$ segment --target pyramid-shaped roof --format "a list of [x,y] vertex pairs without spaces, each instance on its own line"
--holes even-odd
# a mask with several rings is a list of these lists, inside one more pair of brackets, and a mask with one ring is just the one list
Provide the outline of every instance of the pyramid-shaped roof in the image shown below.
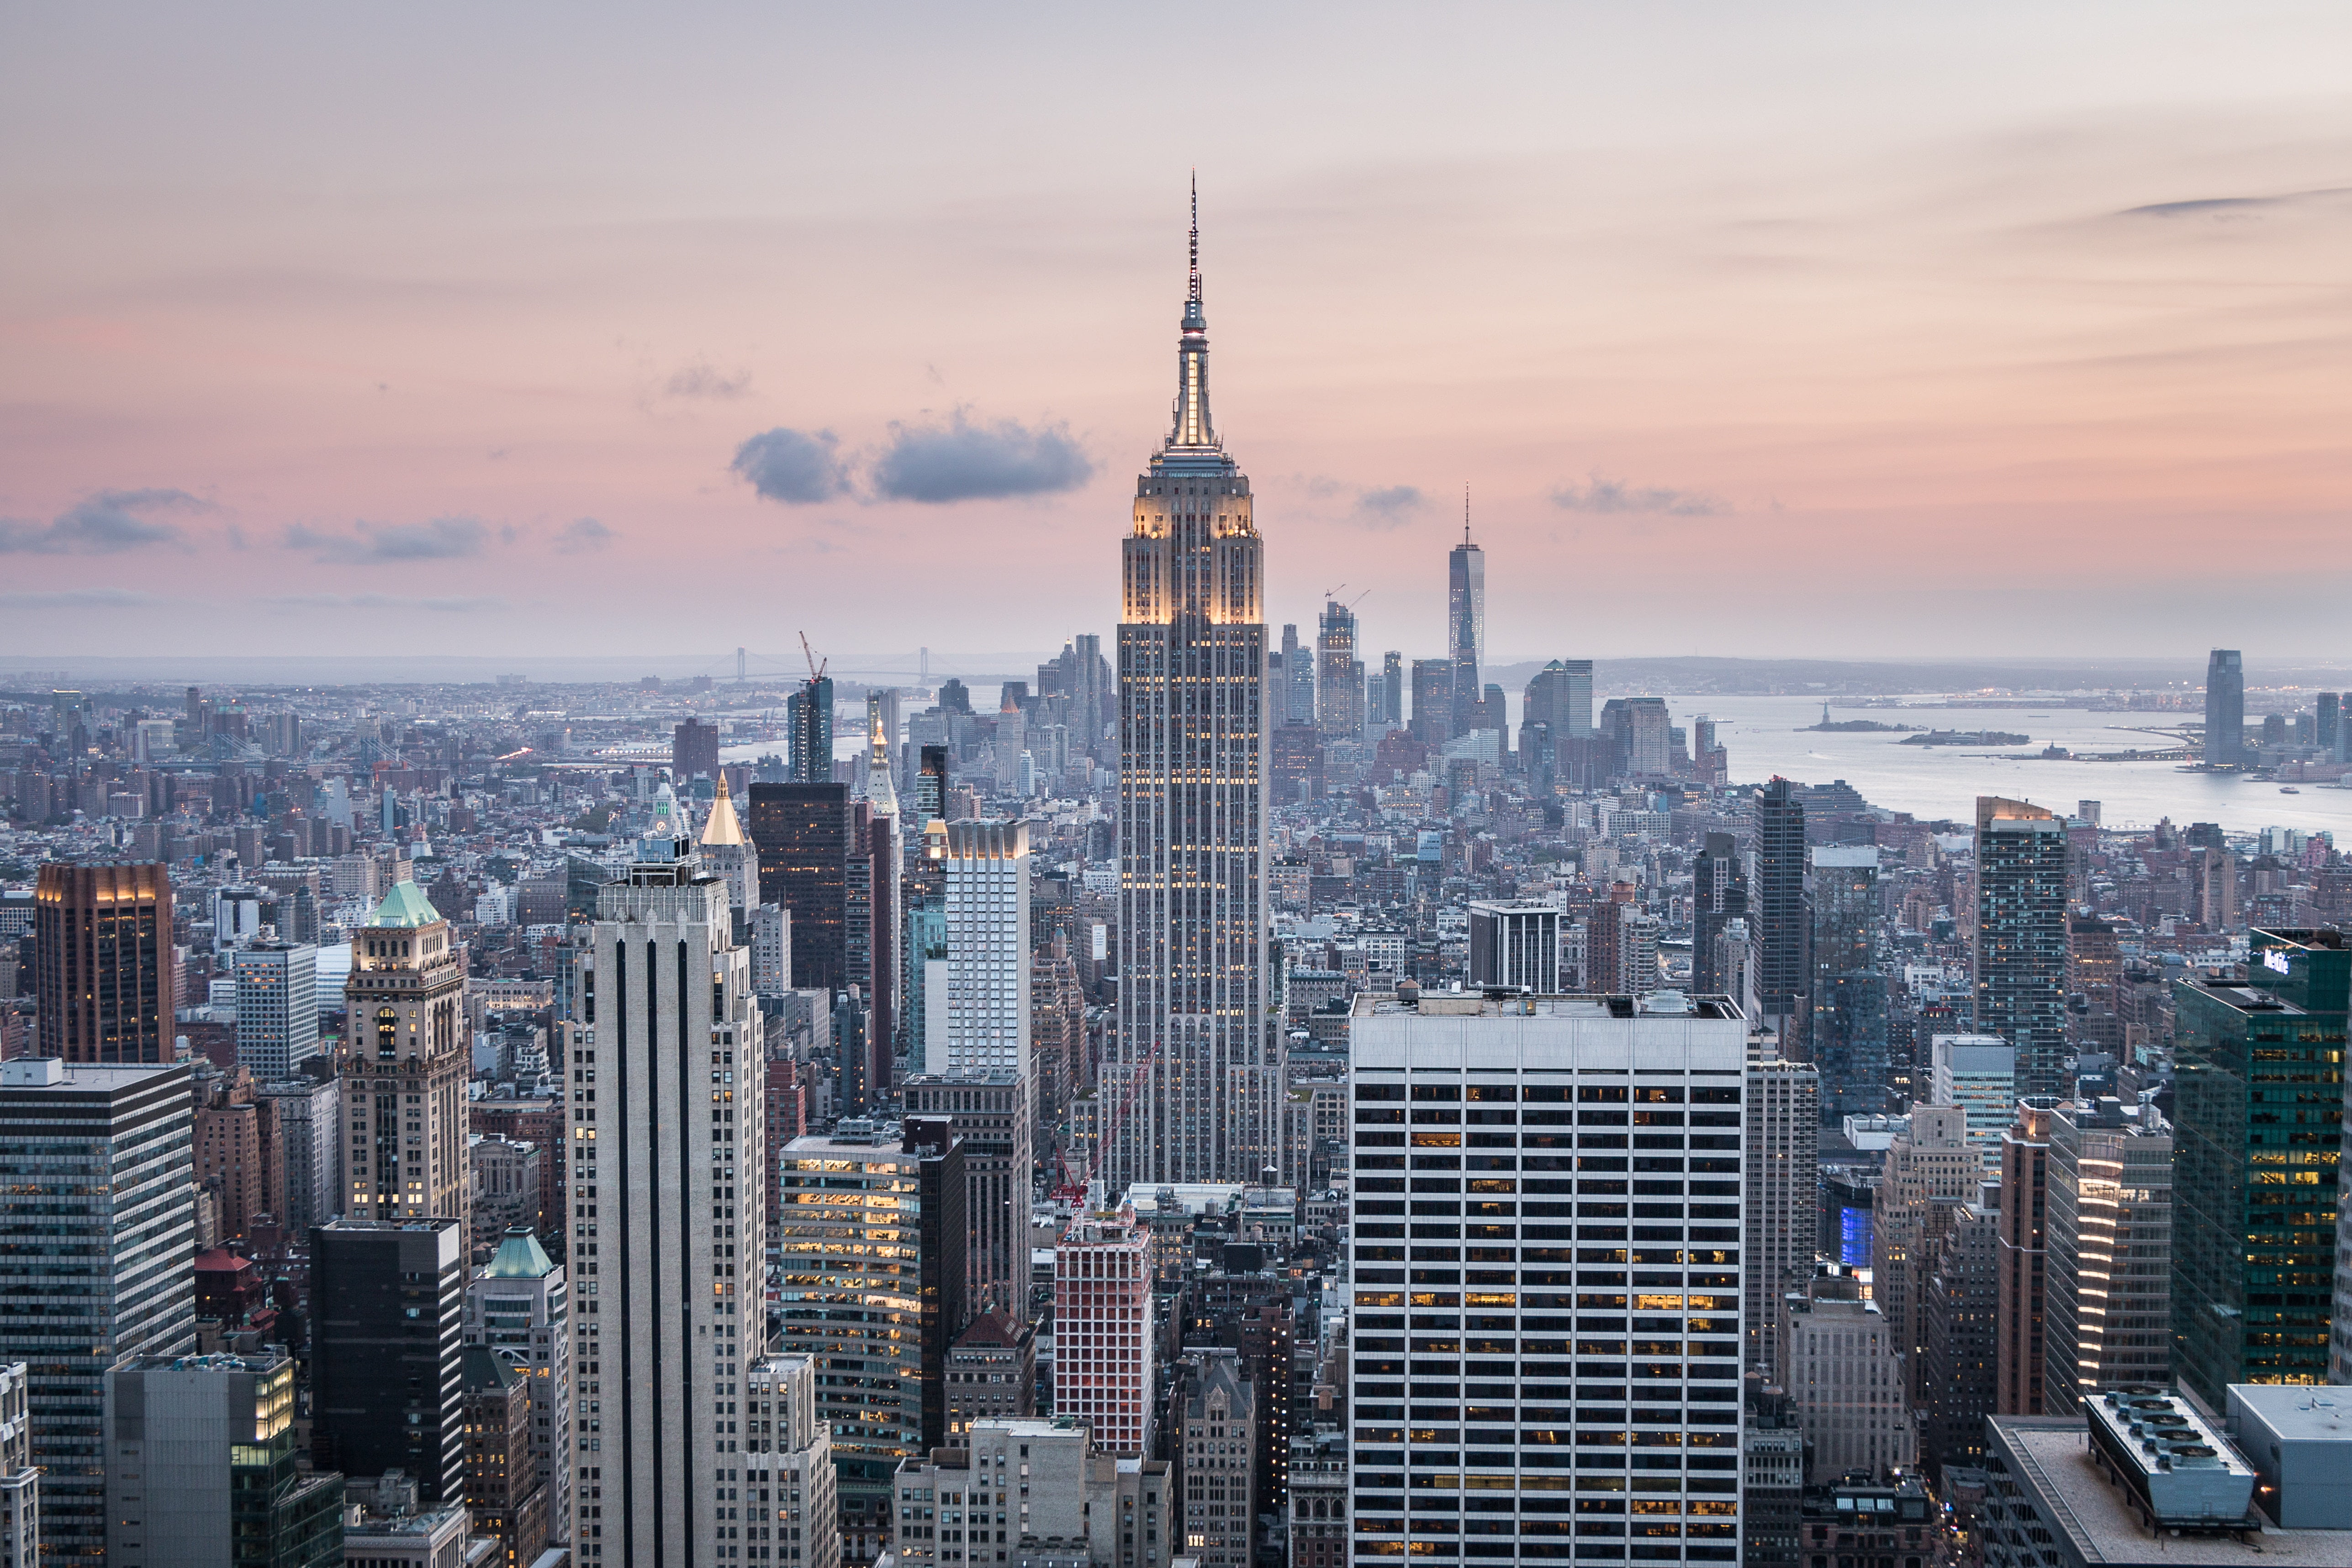
[[526,1228],[518,1226],[507,1231],[487,1270],[487,1277],[541,1279],[551,1273],[555,1267],[533,1233]]
[[417,927],[440,922],[443,917],[414,881],[402,881],[393,884],[368,922],[373,927]]

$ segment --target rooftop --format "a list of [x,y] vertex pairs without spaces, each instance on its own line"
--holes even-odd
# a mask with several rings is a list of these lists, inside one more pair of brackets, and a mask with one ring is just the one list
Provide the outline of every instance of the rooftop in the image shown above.
[[417,927],[440,922],[442,917],[418,885],[412,881],[396,882],[385,894],[368,922],[371,927]]
[[2005,1442],[2036,1492],[2049,1503],[2055,1516],[2045,1522],[2066,1537],[2082,1562],[2103,1568],[2200,1568],[2217,1564],[2284,1563],[2311,1568],[2342,1568],[2352,1557],[2352,1542],[2341,1532],[2263,1531],[2245,1536],[2191,1532],[2157,1537],[2142,1524],[2122,1491],[2108,1482],[2093,1461],[2086,1426],[2074,1418],[1993,1416],[1988,1422]]
[[1726,997],[1688,997],[1680,992],[1662,991],[1641,996],[1488,994],[1423,991],[1413,1000],[1391,993],[1364,992],[1355,997],[1352,1016],[1359,1018],[1417,1014],[1423,1017],[1536,1018],[1594,1020],[1647,1016],[1738,1019],[1740,1015],[1735,1003]]

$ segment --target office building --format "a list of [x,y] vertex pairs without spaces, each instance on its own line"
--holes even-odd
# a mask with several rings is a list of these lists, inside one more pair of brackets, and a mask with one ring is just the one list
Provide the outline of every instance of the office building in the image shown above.
[[806,1355],[776,1355],[759,1360],[745,1368],[744,1472],[743,1512],[760,1522],[744,1528],[743,1559],[765,1568],[839,1568],[843,1542],[831,1428],[818,1415],[814,1363]]
[[1257,1499],[1255,1463],[1262,1412],[1255,1385],[1245,1375],[1237,1350],[1215,1348],[1190,1352],[1176,1405],[1181,1430],[1174,1434],[1182,1555],[1199,1560],[1203,1568],[1253,1568]]
[[2221,1409],[2230,1384],[2316,1383],[2326,1380],[2336,1281],[2343,1071],[2352,955],[2336,931],[2255,929],[2242,981],[2175,981],[2172,1332],[2174,1376],[2210,1408]]
[[1381,670],[1378,677],[1378,701],[1368,698],[1370,711],[1369,736],[1374,738],[1403,727],[1404,668],[1401,650],[1390,650],[1383,653]]
[[717,725],[689,716],[674,726],[671,767],[672,776],[681,789],[697,777],[717,779],[721,776],[719,758],[719,733]]
[[1453,671],[1451,659],[1416,659],[1412,663],[1410,681],[1412,702],[1409,731],[1433,755],[1454,737]]
[[299,1071],[320,1050],[315,946],[306,943],[256,941],[236,949],[232,960],[236,998],[237,1061],[260,1079],[281,1079]]
[[926,745],[919,748],[918,768],[913,779],[912,800],[905,827],[908,837],[925,834],[931,822],[944,819],[950,772],[950,750],[944,746]]
[[0,1363],[0,1568],[37,1568],[42,1560],[39,1505],[41,1470],[33,1463],[29,1412],[29,1374],[26,1363]]
[[1976,1032],[2005,1039],[2016,1051],[2016,1092],[2026,1095],[2054,1096],[2066,1091],[2067,845],[2064,819],[2030,803],[1981,796],[1977,800],[1977,925],[1972,953]]
[[1958,1205],[1948,1217],[1948,1226],[1932,1243],[1925,1272],[1919,1412],[1921,1460],[1943,1494],[1948,1496],[1948,1469],[1981,1464],[1984,1420],[1995,1409],[2000,1269],[1997,1211],[1980,1201]]
[[1314,651],[1311,646],[1301,646],[1296,624],[1284,625],[1281,649],[1284,696],[1283,725],[1314,727],[1316,676]]
[[2225,1415],[2228,1432],[2256,1477],[2255,1499],[2264,1516],[2285,1530],[2341,1532],[2352,1531],[2352,1490],[2345,1482],[2352,1473],[2352,1427],[2346,1424],[2335,1396],[2305,1387],[2271,1385],[2234,1385],[2230,1387]]
[[1486,727],[1476,707],[1482,694],[1480,673],[1486,654],[1485,566],[1482,550],[1471,540],[1465,496],[1465,517],[1463,541],[1448,553],[1448,650],[1453,671],[1454,733],[1460,736]]
[[951,1120],[960,1144],[966,1179],[967,1302],[970,1312],[1028,1316],[1029,1218],[1035,1103],[1029,1082],[1011,1070],[998,1069],[938,1077],[917,1075],[901,1085],[907,1116]]
[[1035,1327],[997,1312],[978,1312],[950,1345],[946,1364],[946,1438],[951,1444],[966,1441],[976,1421],[1032,1416],[1035,1414]]
[[1560,911],[1551,903],[1535,900],[1473,901],[1469,904],[1469,985],[1473,988],[1495,987],[1512,988],[1547,995],[1559,993]]
[[2173,1147],[2170,1129],[2152,1104],[2126,1111],[2117,1100],[2061,1101],[2050,1112],[2045,1186],[2044,1409],[2053,1415],[2071,1414],[2099,1390],[2135,1385],[2162,1386],[2170,1381],[2171,1199]]
[[465,1500],[462,1322],[467,1268],[458,1221],[445,1218],[400,1221],[340,1220],[310,1231],[312,1344],[312,1455],[317,1467],[363,1478],[396,1469],[415,1479],[423,1500],[446,1505]]
[[1742,1563],[1746,1568],[1799,1568],[1801,1536],[1801,1525],[1804,1479],[1804,1440],[1792,1404],[1780,1386],[1750,1382],[1742,1437]]
[[1916,1438],[1899,1332],[1876,1300],[1861,1300],[1857,1282],[1847,1276],[1813,1281],[1804,1291],[1785,1297],[1781,1307],[1786,1388],[1811,1451],[1806,1471],[1808,1484],[1817,1485],[1859,1470],[1879,1479],[1916,1463]]
[[2047,1191],[2051,1115],[2058,1101],[2048,1097],[2020,1097],[2011,1125],[2002,1134],[2000,1147],[1998,1239],[1998,1337],[1996,1364],[1996,1408],[2004,1415],[2042,1414],[2045,1374],[2043,1333],[2047,1265]]
[[520,1228],[505,1233],[490,1262],[467,1283],[461,1334],[467,1347],[480,1346],[510,1369],[528,1391],[530,1432],[535,1470],[547,1490],[546,1519],[550,1540],[567,1541],[571,1525],[573,1337],[566,1269],[552,1262],[534,1234]]
[[1752,1024],[1790,1038],[1806,981],[1804,947],[1807,934],[1804,904],[1805,833],[1803,799],[1792,782],[1776,776],[1752,796],[1753,832],[1748,866],[1748,920],[1749,944],[1748,1014]]
[[1351,607],[1328,600],[1319,619],[1317,648],[1318,732],[1327,744],[1360,739],[1364,728],[1367,693],[1364,664],[1356,656],[1357,622]]
[[1937,1034],[1930,1037],[1928,1103],[1958,1107],[1965,1115],[1968,1139],[1982,1156],[1988,1176],[2000,1174],[2001,1139],[2012,1123],[2016,1100],[2014,1048],[1996,1034]]
[[1893,1139],[1884,1158],[1882,1179],[1873,1194],[1870,1252],[1874,1295],[1909,1374],[1916,1378],[1924,1333],[1924,1270],[1938,1218],[1935,1206],[1958,1204],[1973,1198],[1983,1177],[1982,1157],[1966,1142],[1964,1115],[1958,1108],[1914,1105],[1906,1130]]
[[110,1370],[105,1387],[106,1562],[117,1568],[326,1568],[344,1562],[342,1475],[300,1470],[295,1431],[295,1365],[281,1348],[244,1355],[139,1355]]
[[945,824],[944,877],[947,956],[926,960],[924,1071],[942,1077],[1003,1071],[1029,1078],[1030,1017],[1029,970],[1031,907],[1030,864],[1025,824],[1007,821],[958,821]]
[[759,904],[750,910],[749,930],[753,993],[760,998],[780,998],[793,990],[791,915],[789,909],[776,904]]
[[1771,1379],[1780,1364],[1778,1337],[1780,1301],[1811,1275],[1815,1254],[1819,1155],[1820,1075],[1811,1063],[1751,1055],[1747,1063],[1744,1125],[1743,1309],[1746,1322],[1745,1366]]
[[834,729],[835,707],[834,684],[819,668],[813,670],[811,677],[797,687],[787,699],[788,761],[792,783],[824,785],[834,779]]
[[43,1202],[0,1205],[0,1301],[27,1304],[0,1313],[0,1365],[26,1363],[31,1462],[40,1468],[39,1520],[45,1563],[100,1566],[106,1541],[104,1376],[119,1360],[141,1354],[176,1356],[194,1349],[192,1113],[188,1069],[29,1058],[0,1062],[0,1166],[16,1186],[47,1193]]
[[1599,737],[1609,749],[1612,772],[1620,778],[1664,778],[1672,772],[1671,720],[1664,698],[1635,696],[1610,699],[1603,706],[1598,727]]
[[2203,759],[2209,767],[2237,767],[2244,764],[2244,675],[2241,651],[2215,649],[2210,653],[2205,691]]
[[1135,1557],[1137,1563],[1171,1562],[1170,1526],[1163,1467],[1157,1462],[1148,1507],[1122,1514],[1118,1464],[1097,1451],[1085,1427],[1065,1421],[1000,1417],[980,1421],[955,1445],[908,1459],[897,1471],[898,1525],[891,1551],[907,1568],[958,1568],[996,1563],[1003,1552],[1017,1565],[1109,1564],[1122,1557],[1113,1538],[1135,1524],[1150,1536],[1153,1555]]
[[[1467,1538],[1465,1546],[1518,1541],[1612,1558],[1678,1545],[1685,1560],[1734,1563],[1739,1556],[1742,1096],[1748,1027],[1734,1008],[1661,992],[1654,998],[1398,997],[1365,993],[1353,1002],[1350,1045],[1356,1180],[1349,1407],[1356,1429],[1352,1505],[1357,1549]],[[1437,1473],[1462,1478],[1459,1490],[1408,1483]],[[1652,1461],[1670,1451],[1683,1461],[1671,1471]]]
[[1804,1055],[1820,1068],[1832,1116],[1880,1111],[1887,1106],[1887,980],[1879,971],[1878,849],[1873,845],[1819,845],[1810,848],[1806,891],[1809,940]]
[[[725,892],[680,841],[641,840],[626,881],[604,887],[577,988],[583,1009],[572,1049],[570,1263],[583,1271],[572,1305],[574,1400],[590,1410],[586,1447],[572,1449],[574,1561],[588,1563],[710,1562],[729,1531],[726,1492],[740,1489],[742,1369],[764,1350],[764,1032],[750,987],[749,953],[734,945]],[[579,1530],[583,1518],[601,1523],[602,1534]]]
[[814,1359],[818,1418],[831,1423],[845,1552],[852,1560],[869,1560],[888,1538],[890,1479],[901,1460],[946,1438],[945,1373],[950,1344],[963,1327],[966,1229],[961,1213],[961,1147],[942,1141],[938,1122],[919,1120],[899,1130],[852,1120],[831,1135],[796,1138],[780,1153],[781,1349]]
[[34,912],[37,1054],[80,1062],[162,1064],[173,1061],[177,978],[173,952],[173,903],[167,867],[162,864],[76,865],[49,862],[38,867]]
[[276,1128],[278,1190],[271,1197],[281,1205],[274,1215],[289,1232],[306,1230],[343,1212],[344,1197],[341,1079],[304,1075],[254,1083],[253,1095],[268,1105]]
[[[1129,537],[1123,541],[1123,610],[1118,633],[1121,731],[1118,810],[1118,1024],[1105,1104],[1128,1108],[1106,1134],[1104,1169],[1113,1184],[1237,1180],[1261,1167],[1279,1146],[1280,1044],[1266,1030],[1266,912],[1263,543],[1254,526],[1250,485],[1215,435],[1209,413],[1206,329],[1200,288],[1195,226],[1191,286],[1181,332],[1174,427],[1139,480]],[[1360,674],[1352,701],[1327,682],[1318,697],[1325,733],[1353,739],[1362,725]]]
[[366,925],[353,933],[352,966],[345,986],[351,1042],[341,1059],[348,1135],[344,1164],[348,1202],[335,1207],[354,1219],[390,1221],[455,1219],[459,1225],[458,1255],[465,1259],[470,1251],[470,1167],[465,1149],[467,1126],[464,1100],[471,1071],[471,1051],[464,1014],[465,969],[446,921],[412,880],[394,882]]
[[697,850],[709,874],[716,876],[726,889],[730,913],[740,926],[749,924],[762,903],[759,851],[745,831],[736,810],[724,771],[718,773],[714,799],[698,838]]
[[855,980],[847,963],[848,876],[851,848],[847,786],[824,782],[751,785],[749,832],[760,859],[760,902],[785,907],[793,922],[793,989],[839,990]]
[[466,1472],[465,1499],[476,1531],[493,1540],[505,1568],[530,1568],[547,1543],[549,1497],[532,1445],[530,1393],[522,1375],[479,1344],[467,1344],[461,1353]]
[[1691,990],[1695,995],[1739,997],[1725,970],[1719,940],[1727,921],[1744,921],[1748,913],[1748,887],[1736,836],[1724,832],[1707,832],[1700,854],[1693,861],[1693,972]]
[[1154,1424],[1156,1343],[1150,1228],[1138,1222],[1131,1208],[1115,1214],[1088,1213],[1073,1220],[1056,1245],[1055,1255],[1055,1411],[1088,1424],[1096,1446],[1106,1453],[1138,1457],[1150,1450]]

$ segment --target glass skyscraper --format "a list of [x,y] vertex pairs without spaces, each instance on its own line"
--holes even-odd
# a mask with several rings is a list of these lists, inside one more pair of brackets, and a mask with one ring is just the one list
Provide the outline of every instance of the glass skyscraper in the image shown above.
[[1977,930],[1972,955],[1977,1032],[2001,1036],[2016,1050],[2015,1089],[2020,1095],[2053,1096],[2064,1092],[2068,928],[2065,821],[2042,807],[1997,797],[1979,797],[1977,803]]

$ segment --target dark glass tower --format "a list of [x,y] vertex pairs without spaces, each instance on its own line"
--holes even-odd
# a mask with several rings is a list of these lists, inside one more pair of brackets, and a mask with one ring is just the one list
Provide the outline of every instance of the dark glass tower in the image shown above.
[[748,831],[760,856],[760,901],[787,906],[792,915],[793,985],[795,988],[836,990],[850,982],[846,940],[851,848],[847,785],[828,783],[752,784]]
[[1716,961],[1717,941],[1727,921],[1746,916],[1749,896],[1734,835],[1712,832],[1706,835],[1701,855],[1694,862],[1694,917],[1693,993],[1700,995],[1723,994],[1727,981]]
[[421,1498],[436,1504],[464,1502],[465,1443],[462,1372],[462,1312],[467,1261],[461,1249],[462,1227],[456,1218],[397,1222],[343,1220],[310,1231],[314,1459],[318,1467],[363,1478],[398,1468],[416,1479]]
[[833,780],[835,692],[831,678],[819,674],[805,682],[788,700],[789,762],[793,781],[804,783],[825,783]]
[[2064,1092],[2067,939],[2067,843],[2064,820],[2031,803],[1981,796],[1978,803],[1977,932],[1972,954],[1977,1031],[2001,1036],[2016,1051],[2015,1092],[2021,1096],[2053,1096]]
[[2216,649],[2210,653],[2206,690],[2205,722],[2205,759],[2209,766],[2238,766],[2244,762],[2243,739],[2244,718],[2243,703],[2244,683],[2242,654],[2239,651]]
[[162,1064],[173,1061],[176,1000],[173,956],[173,904],[167,867],[162,864],[80,866],[52,862],[40,866],[36,894],[35,935],[37,1049],[33,1054],[81,1062]]
[[1450,551],[1448,566],[1448,650],[1452,666],[1453,732],[1463,736],[1482,726],[1476,706],[1483,692],[1479,674],[1486,650],[1484,604],[1484,553],[1471,538],[1466,489],[1464,540]]
[[1750,948],[1749,978],[1755,1007],[1750,1019],[1787,1037],[1805,986],[1806,917],[1804,894],[1805,853],[1804,806],[1793,782],[1777,776],[1754,795],[1748,885]]

